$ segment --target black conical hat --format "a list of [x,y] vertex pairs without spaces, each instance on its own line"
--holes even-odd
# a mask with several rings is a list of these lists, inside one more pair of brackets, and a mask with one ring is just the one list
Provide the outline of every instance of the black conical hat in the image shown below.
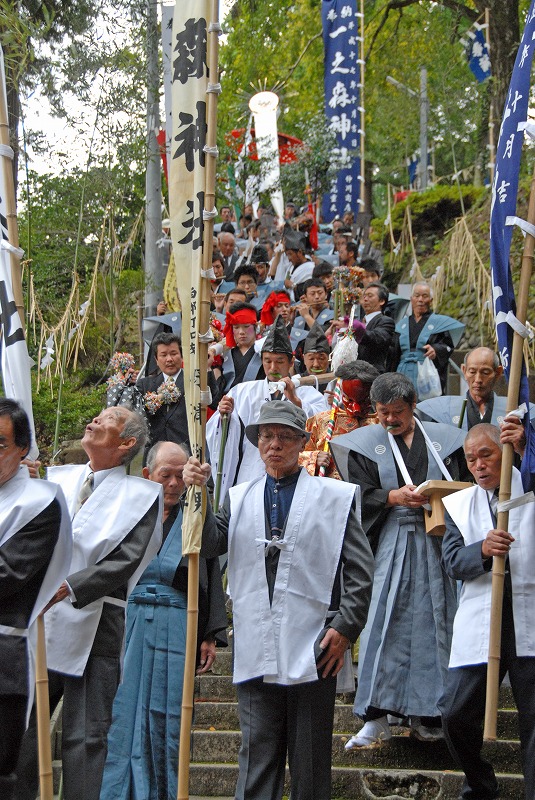
[[264,341],[261,352],[276,353],[282,353],[291,356],[293,355],[292,347],[283,318],[279,315],[270,329]]
[[329,343],[322,327],[315,321],[305,340],[303,350],[304,354],[311,352],[320,352],[329,354],[331,350]]

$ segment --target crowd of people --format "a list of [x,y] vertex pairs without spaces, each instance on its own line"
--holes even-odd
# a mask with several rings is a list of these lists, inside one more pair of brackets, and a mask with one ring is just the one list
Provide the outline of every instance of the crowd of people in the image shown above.
[[[49,468],[47,481],[32,479],[24,463],[30,444],[28,419],[15,401],[0,400],[0,795],[7,800],[35,800],[38,781],[32,658],[34,620],[45,609],[52,709],[63,698],[62,760],[64,800],[167,800],[175,798],[187,607],[188,562],[182,555],[182,512],[184,487],[197,485],[207,494],[199,583],[198,674],[211,669],[218,646],[226,644],[227,617],[219,557],[226,554],[232,611],[234,669],[241,733],[236,800],[281,800],[287,759],[293,800],[328,800],[331,795],[331,746],[336,692],[356,689],[355,714],[363,723],[346,744],[348,750],[381,746],[392,738],[392,725],[404,725],[425,745],[444,737],[466,778],[461,797],[488,800],[499,793],[493,769],[481,756],[492,557],[507,556],[501,674],[508,671],[518,707],[526,799],[535,797],[534,642],[533,503],[515,504],[506,531],[497,529],[495,505],[504,443],[515,448],[512,499],[523,495],[518,470],[526,446],[521,418],[505,415],[504,400],[494,392],[503,370],[492,350],[478,346],[464,358],[465,397],[446,395],[448,363],[464,325],[433,310],[431,286],[415,282],[408,305],[381,283],[381,262],[363,251],[352,219],[338,220],[322,246],[330,260],[310,251],[310,221],[287,205],[288,224],[277,242],[266,219],[233,221],[232,209],[224,207],[212,261],[213,324],[221,340],[210,348],[209,379],[212,401],[206,432],[207,458],[203,464],[190,453],[180,337],[165,328],[152,341],[154,371],[138,378],[126,354],[118,354],[106,408],[87,425],[82,440],[88,464]],[[425,507],[430,500],[421,484],[431,480],[461,480],[468,486],[446,498],[445,539],[425,532]],[[358,302],[348,316],[335,300],[340,270],[358,268]],[[436,370],[434,396],[424,396],[420,369],[426,362]],[[127,468],[137,453],[143,453],[143,477],[133,477]],[[351,356],[337,363],[336,351],[346,342]],[[214,486],[222,501],[219,510],[210,507]],[[355,682],[352,645],[360,638]]]

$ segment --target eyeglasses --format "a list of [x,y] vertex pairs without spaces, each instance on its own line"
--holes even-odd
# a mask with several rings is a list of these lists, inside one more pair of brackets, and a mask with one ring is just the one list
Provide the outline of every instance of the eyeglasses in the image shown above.
[[295,435],[288,433],[277,434],[272,432],[259,432],[258,437],[261,441],[267,442],[271,442],[275,439],[277,439],[282,443],[290,443],[297,440],[302,438],[303,435]]

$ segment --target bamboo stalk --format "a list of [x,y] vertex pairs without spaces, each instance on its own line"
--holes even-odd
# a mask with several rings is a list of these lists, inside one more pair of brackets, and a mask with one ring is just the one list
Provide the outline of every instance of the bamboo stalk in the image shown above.
[[[189,800],[190,742],[193,708],[193,698],[197,643],[199,567],[199,553],[190,553],[188,557],[188,580],[187,629],[180,737],[177,800]],[[208,24],[207,43],[208,50],[207,57],[209,82],[216,85],[218,76],[219,34],[219,0],[211,0],[211,26]],[[205,172],[205,186],[204,205],[205,211],[211,212],[215,205],[216,160],[214,156],[207,154]],[[207,125],[206,144],[207,148],[215,148],[217,141],[217,106],[218,94],[214,92],[207,92]],[[197,334],[208,332],[210,317],[210,283],[208,279],[202,279]],[[206,219],[203,228],[203,270],[208,271],[211,266],[213,227],[213,219]],[[198,342],[198,360],[200,387],[201,392],[205,392],[207,388],[208,343]],[[199,441],[204,447],[206,419],[206,407],[201,405],[201,434]],[[204,498],[202,520],[205,518]]]
[[39,771],[40,800],[53,800],[53,780],[50,729],[50,715],[47,666],[46,655],[44,616],[40,614],[37,618],[36,683],[36,705]]
[[228,436],[229,418],[229,414],[223,414],[221,417],[221,439],[219,453],[214,496],[214,512],[217,513],[219,509],[224,459],[226,445]]
[[[493,556],[490,630],[484,735],[485,741],[494,741],[496,737],[501,641],[501,633],[505,563],[505,556]],[[526,320],[530,286],[535,248],[535,238],[527,232],[525,239],[522,259],[516,316],[521,323],[525,324]],[[524,339],[515,331],[513,341],[507,398],[506,415],[518,406],[519,390],[522,370]],[[512,444],[504,444],[501,468],[499,496],[499,503],[510,499],[514,451]],[[527,219],[530,224],[535,224],[535,168],[532,177]],[[497,519],[497,528],[503,530],[508,528],[508,512],[499,511]]]

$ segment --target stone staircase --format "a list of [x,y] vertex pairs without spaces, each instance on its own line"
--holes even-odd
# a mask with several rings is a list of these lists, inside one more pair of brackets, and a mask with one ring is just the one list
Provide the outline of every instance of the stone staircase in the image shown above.
[[[333,800],[455,800],[459,797],[462,778],[443,742],[425,744],[410,738],[406,728],[395,728],[393,739],[378,749],[345,752],[344,745],[362,724],[353,716],[351,695],[341,695],[335,708],[333,743]],[[195,678],[195,711],[191,745],[190,800],[207,800],[213,798],[232,800],[237,778],[237,757],[240,744],[240,734],[235,689],[231,681],[231,651],[219,650],[212,672]],[[516,712],[511,690],[503,686],[500,692],[500,709],[498,717],[498,741],[484,744],[484,752],[496,770],[501,787],[501,800],[524,800],[524,785],[521,769]],[[60,759],[61,719],[57,710],[51,725],[53,747],[54,791],[58,792],[61,763]]]
[[[336,705],[333,741],[333,800],[456,800],[459,796],[462,779],[444,743],[421,743],[409,737],[407,729],[398,728],[390,742],[377,749],[345,752],[344,745],[362,724],[352,714],[351,696],[344,695]],[[233,797],[237,774],[237,757],[240,744],[240,737],[235,690],[231,681],[231,651],[219,651],[212,673],[196,678],[194,728],[192,733],[190,787],[192,797],[217,797],[229,800]],[[501,688],[498,724],[499,741],[484,744],[485,755],[493,764],[500,780],[501,800],[523,800],[524,796],[517,728],[516,713],[510,688]]]

